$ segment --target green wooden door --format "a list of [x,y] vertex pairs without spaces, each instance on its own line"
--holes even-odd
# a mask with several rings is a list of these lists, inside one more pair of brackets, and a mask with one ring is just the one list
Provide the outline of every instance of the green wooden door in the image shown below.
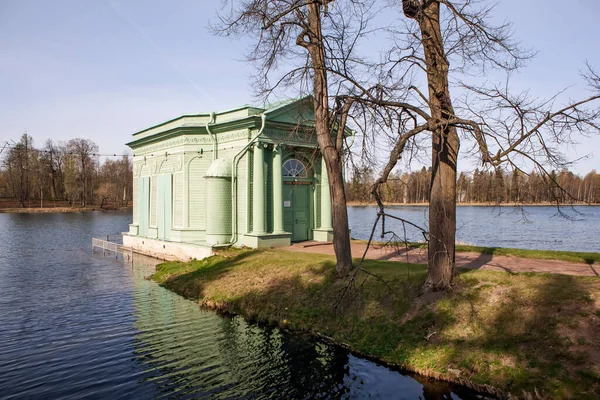
[[150,177],[143,177],[139,179],[138,206],[139,212],[138,216],[139,226],[139,236],[148,236],[149,213],[150,209],[149,207],[150,193]]
[[283,201],[284,227],[285,231],[292,233],[292,242],[296,242],[308,240],[309,236],[310,218],[310,209],[309,205],[310,185],[283,185]]
[[170,239],[172,220],[172,175],[170,174],[158,176],[157,214],[158,239]]

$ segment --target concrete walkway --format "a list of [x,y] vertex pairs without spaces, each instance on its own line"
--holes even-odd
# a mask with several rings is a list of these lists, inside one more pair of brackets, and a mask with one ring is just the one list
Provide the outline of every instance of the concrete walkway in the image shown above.
[[[551,260],[545,260],[522,258],[513,256],[495,255],[466,252],[456,252],[456,263],[458,267],[474,269],[501,271],[512,273],[526,272],[551,273],[584,276],[600,276],[600,265]],[[399,249],[392,247],[383,247],[376,245],[372,245],[367,255],[368,259],[397,261],[413,263],[427,264],[427,252],[422,249],[412,249],[407,252],[403,249]],[[333,245],[329,243],[316,242],[309,241],[294,244],[283,249],[294,251],[334,255]],[[352,254],[356,259],[363,256],[367,243],[352,241]]]

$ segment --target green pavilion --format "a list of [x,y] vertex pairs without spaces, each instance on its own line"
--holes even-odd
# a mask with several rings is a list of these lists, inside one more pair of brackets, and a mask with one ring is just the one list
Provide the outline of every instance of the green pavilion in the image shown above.
[[317,144],[314,126],[313,98],[310,96],[261,108],[248,106],[221,112],[182,116],[134,134],[134,140],[128,144],[134,152],[134,179],[133,222],[123,237],[123,243],[138,252],[162,258],[186,259],[207,257],[215,247],[279,247],[302,241],[332,241],[331,203],[327,176]]

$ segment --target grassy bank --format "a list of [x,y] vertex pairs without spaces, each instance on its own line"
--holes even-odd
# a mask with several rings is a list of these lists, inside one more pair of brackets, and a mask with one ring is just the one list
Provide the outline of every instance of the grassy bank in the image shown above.
[[600,279],[557,275],[511,274],[487,271],[460,271],[455,291],[447,296],[419,298],[419,289],[426,277],[426,266],[386,261],[365,261],[364,269],[381,277],[388,285],[362,272],[357,275],[358,290],[355,286],[334,311],[348,281],[336,278],[333,258],[329,256],[273,250],[230,250],[202,261],[163,263],[152,278],[177,293],[210,307],[241,314],[249,318],[295,329],[321,333],[357,351],[428,375],[489,385],[517,395],[536,391],[550,398],[599,398],[600,387]]

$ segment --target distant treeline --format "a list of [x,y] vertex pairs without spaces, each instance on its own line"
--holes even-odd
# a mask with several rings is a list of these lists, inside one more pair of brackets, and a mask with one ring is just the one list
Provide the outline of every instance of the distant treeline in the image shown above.
[[18,142],[8,142],[0,146],[0,197],[13,198],[19,206],[44,206],[44,200],[48,204],[48,200],[65,202],[73,206],[86,206],[117,207],[126,206],[132,198],[132,162],[129,156],[103,157],[98,154],[98,145],[90,139],[75,138],[63,143],[56,143],[49,139],[42,147],[35,147],[31,136],[24,134]]
[[[573,203],[600,203],[600,175],[594,169],[583,177],[566,170],[560,171],[551,171],[548,176],[535,171],[527,173],[516,170],[512,172],[492,171],[494,172],[476,170],[472,173],[460,173],[457,183],[457,201],[463,203],[544,203],[548,202]],[[391,174],[388,182],[382,189],[382,195],[386,202],[397,203],[427,203],[429,199],[429,188],[431,177],[431,169],[423,168],[419,171],[397,174]],[[355,169],[351,178],[346,184],[346,188],[348,201],[361,202],[369,202],[374,201],[369,191],[375,179],[374,171],[369,168]]]
[[[130,204],[132,197],[132,161],[128,155],[106,157],[98,155],[98,145],[93,140],[76,138],[60,144],[48,139],[42,147],[35,147],[31,136],[24,134],[18,142],[0,144],[0,198],[12,198],[20,206],[44,206],[44,201],[57,201],[74,206],[122,207]],[[457,201],[463,203],[545,203],[550,202],[571,203],[577,202],[600,203],[600,175],[594,169],[583,177],[566,170],[550,172],[549,176],[533,171],[527,174],[517,170],[509,173],[500,171],[481,171],[477,169],[472,173],[460,173],[457,183]],[[431,169],[423,168],[419,171],[391,175],[381,194],[386,202],[399,203],[427,203],[429,199],[429,188],[431,177]],[[356,168],[346,186],[348,201],[369,203],[373,201],[370,190],[376,176],[371,168]]]

